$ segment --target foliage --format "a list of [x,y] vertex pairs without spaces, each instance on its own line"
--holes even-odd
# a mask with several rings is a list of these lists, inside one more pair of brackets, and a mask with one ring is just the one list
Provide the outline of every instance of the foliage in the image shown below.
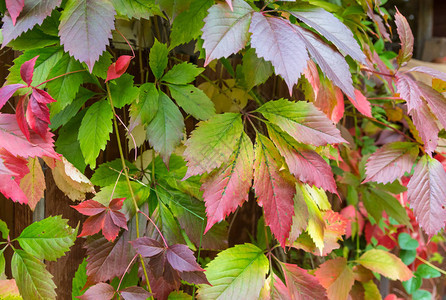
[[[52,176],[58,188],[77,204],[70,206],[85,217],[80,234],[59,216],[52,216],[29,225],[16,237],[11,236],[7,224],[0,220],[0,297],[31,299],[56,299],[54,277],[46,270],[45,261],[55,261],[67,253],[77,238],[83,238],[87,256],[74,276],[72,295],[80,299],[188,299],[196,297],[200,299],[380,299],[376,283],[382,276],[401,281],[406,293],[420,300],[432,295],[421,288],[423,280],[437,278],[446,273],[433,264],[442,257],[432,255],[443,240],[442,233],[446,220],[446,173],[443,152],[446,121],[445,74],[426,67],[404,68],[412,57],[414,40],[409,24],[397,9],[394,17],[401,48],[398,54],[383,53],[391,16],[377,0],[336,1],[174,0],[131,1],[127,0],[10,0],[0,1],[2,45],[20,51],[0,92],[0,109],[16,102],[14,114],[0,112],[0,192],[14,202],[34,208],[45,194],[47,176]],[[249,206],[249,229],[239,228],[234,238],[236,220]],[[11,278],[6,278],[5,248],[12,248]],[[120,33],[124,23],[139,28],[134,39]],[[183,43],[196,46],[189,57],[179,54],[189,48]],[[114,148],[120,153],[107,162],[104,158]],[[432,85],[416,80],[418,73],[428,78]],[[272,97],[261,91],[273,84]],[[116,49],[121,39],[130,50]],[[287,93],[277,92],[284,83]]]

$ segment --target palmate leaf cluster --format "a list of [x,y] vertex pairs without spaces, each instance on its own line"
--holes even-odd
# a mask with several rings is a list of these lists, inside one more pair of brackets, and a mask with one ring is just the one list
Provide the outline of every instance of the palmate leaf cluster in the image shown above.
[[[430,262],[420,265],[421,244],[410,237],[425,234],[436,243],[446,222],[446,173],[442,161],[443,130],[446,125],[445,74],[426,67],[404,68],[412,57],[414,38],[406,20],[398,10],[393,17],[374,0],[348,0],[340,2],[314,0],[276,1],[232,0],[67,0],[0,0],[2,46],[21,52],[14,61],[0,93],[0,109],[17,98],[14,114],[0,113],[0,192],[12,201],[35,208],[46,192],[45,176],[53,176],[56,186],[75,202],[71,207],[87,217],[79,234],[57,215],[29,225],[18,237],[11,237],[6,223],[0,220],[0,298],[56,299],[55,285],[44,263],[57,260],[67,252],[77,238],[85,239],[86,256],[73,279],[72,296],[82,299],[149,299],[191,299],[191,292],[200,299],[380,299],[375,277],[402,281],[407,294],[425,296],[427,291],[419,290],[423,279],[440,277]],[[252,211],[249,238],[229,248],[238,213],[251,202],[258,204],[261,217]],[[389,15],[395,22],[402,48],[389,67],[380,56],[378,44],[388,40]],[[110,41],[120,35],[128,44],[130,52],[120,56]],[[261,90],[283,80],[287,93],[267,95]],[[4,250],[10,246],[14,252],[11,263],[12,278],[6,278]],[[138,29],[134,40],[116,29],[124,23]],[[104,154],[115,146],[120,157],[104,162]],[[193,44],[195,54],[186,59],[178,53]],[[372,139],[371,134],[388,134],[385,144]],[[418,73],[433,81],[431,86],[415,79]],[[391,249],[399,245],[401,259]]]

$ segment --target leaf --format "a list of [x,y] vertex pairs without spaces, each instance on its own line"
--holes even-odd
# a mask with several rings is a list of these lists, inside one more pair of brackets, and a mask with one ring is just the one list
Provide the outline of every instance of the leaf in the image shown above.
[[252,33],[251,40],[251,46],[256,49],[257,56],[271,62],[275,69],[275,73],[281,76],[287,84],[291,95],[294,84],[296,84],[307,63],[308,56],[305,45],[300,36],[296,34],[296,30],[291,23],[287,20],[275,17],[268,17],[258,12],[252,13],[252,19],[249,31]]
[[204,20],[205,24],[202,30],[203,32],[202,39],[204,40],[203,47],[206,51],[206,55],[205,66],[214,59],[218,59],[222,57],[226,57],[239,51],[244,48],[249,38],[249,34],[248,30],[250,25],[252,11],[254,11],[249,4],[242,0],[235,0],[234,3],[229,6],[222,3],[214,5],[208,10],[209,14]]
[[48,126],[50,122],[50,118],[49,109],[47,105],[48,104],[56,101],[48,93],[43,90],[38,89],[34,88],[30,97],[29,100],[26,113],[26,118],[27,122],[32,129],[42,137],[45,137],[48,131]]
[[265,281],[265,276],[268,271],[268,260],[262,250],[251,244],[242,244],[220,252],[216,258],[208,264],[205,274],[211,285],[202,285],[198,290],[198,299],[215,299],[219,298],[224,299],[257,299],[261,289]]
[[182,107],[185,111],[193,116],[199,120],[206,120],[210,118],[215,114],[215,110],[213,102],[209,99],[207,95],[201,90],[192,85],[168,85],[170,91],[173,99],[177,102],[178,105]]
[[41,166],[38,158],[28,158],[28,165],[29,173],[24,176],[20,181],[20,188],[22,189],[28,200],[28,204],[33,212],[37,204],[44,196],[44,192],[46,188],[45,177]]
[[208,218],[207,224],[204,233],[206,233],[215,223],[219,222],[234,211],[246,201],[248,201],[248,194],[251,186],[253,175],[252,165],[254,158],[254,152],[252,143],[248,136],[243,132],[237,143],[236,148],[229,162],[206,178],[202,186],[203,196],[206,206],[206,214]]
[[66,124],[76,116],[76,117],[80,115],[78,113],[81,108],[94,94],[93,92],[82,87],[81,87],[72,102],[66,107],[58,113],[54,113],[53,105],[59,102],[54,102],[50,108],[50,114],[51,124],[49,125],[50,129],[54,130]]
[[28,87],[31,85],[34,71],[34,67],[38,56],[35,57],[25,62],[21,65],[20,69],[20,73],[22,80],[26,83]]
[[159,95],[158,91],[156,87],[153,83],[146,83],[141,85],[139,95],[136,101],[133,102],[130,108],[130,115],[131,119],[129,129],[129,131],[133,131],[135,127],[139,124],[146,125],[150,123],[155,116],[158,110],[159,102]]
[[147,257],[150,258],[156,256],[162,252],[166,250],[163,244],[154,239],[146,237],[142,237],[130,242],[137,253],[143,256],[143,257]]
[[53,277],[45,268],[45,264],[40,261],[23,250],[15,250],[11,263],[12,274],[15,279],[21,295],[26,299],[56,299],[56,295],[55,290],[56,286],[51,278]]
[[408,186],[408,198],[410,205],[414,212],[417,221],[424,230],[429,236],[433,236],[444,227],[446,220],[445,205],[446,207],[446,174],[441,163],[435,159],[425,155],[421,159],[415,168],[414,174],[410,180]]
[[61,4],[62,0],[26,0],[23,9],[21,10],[19,18],[17,18],[15,23],[9,14],[5,14],[2,20],[3,24],[2,29],[3,40],[2,47],[6,46],[9,42],[15,39],[23,33],[31,29],[36,25],[41,25],[45,18],[51,15],[52,11]]
[[93,185],[88,178],[77,169],[64,157],[62,157],[61,160],[56,161],[56,166],[52,170],[52,174],[55,182],[58,188],[69,198],[73,201],[81,201],[85,200],[86,193],[96,193]]
[[384,212],[390,217],[394,218],[399,224],[409,225],[409,218],[407,214],[406,210],[394,196],[375,188],[370,190],[370,194],[366,193],[363,194],[363,202],[365,207],[370,215],[374,218],[376,222],[380,222],[383,212]]
[[89,216],[89,217],[83,224],[82,231],[78,237],[93,235],[97,233],[102,229],[103,234],[106,239],[112,242],[115,240],[118,235],[121,227],[128,231],[127,224],[127,220],[124,214],[119,211],[122,207],[124,198],[114,198],[107,207],[93,200],[88,200],[83,202],[76,206],[70,206],[72,207],[82,214]]
[[331,210],[323,212],[323,218],[325,223],[324,236],[323,240],[324,244],[322,255],[326,255],[330,253],[334,250],[340,248],[339,240],[342,240],[342,236],[345,235],[348,222],[348,220],[338,213]]
[[347,142],[341,137],[340,132],[328,118],[311,104],[303,101],[295,102],[282,99],[274,101],[269,101],[256,110],[264,115],[263,116],[286,132],[299,142],[317,146]]
[[13,84],[9,85],[6,85],[0,88],[0,110],[13,95],[18,89],[26,87],[25,85],[19,84]]
[[133,82],[134,77],[128,74],[124,74],[109,84],[111,96],[113,103],[114,107],[118,108],[122,108],[126,105],[131,104],[137,98],[140,91],[137,87],[134,86],[134,80]]
[[[7,45],[15,50],[27,50],[40,48],[41,49],[48,46],[52,46],[58,43],[60,39],[56,36],[44,33],[41,29],[35,28],[32,30],[24,33],[14,40],[9,42]],[[1,37],[0,42],[1,44]]]
[[403,232],[398,235],[398,243],[401,249],[408,250],[416,250],[419,246],[419,242],[411,237],[408,233]]
[[412,118],[414,124],[417,130],[419,135],[423,141],[425,150],[427,154],[434,152],[437,147],[438,143],[438,134],[440,129],[436,121],[436,116],[432,112],[425,101],[426,100],[422,100],[422,105],[412,110],[410,114]]
[[120,292],[121,295],[124,300],[145,300],[150,297],[152,296],[152,294],[146,291],[144,288],[136,286],[132,286],[124,289]]
[[328,299],[333,300],[337,299],[341,300],[348,299],[349,293],[355,281],[353,272],[351,268],[347,265],[347,260],[341,256],[337,258],[328,260],[319,266],[315,273],[316,278],[317,278],[322,286],[327,289],[327,293]]
[[412,273],[408,268],[400,259],[393,254],[383,250],[371,249],[364,253],[357,261],[360,264],[370,270],[379,273],[388,278],[392,280],[397,280],[404,281],[408,280],[413,277]]
[[219,167],[224,163],[228,161],[235,149],[239,138],[243,130],[243,126],[240,114],[234,113],[217,114],[206,122],[200,122],[197,129],[193,130],[191,137],[185,142],[186,148],[183,154],[187,162],[188,169],[184,180],[192,176],[209,172]]
[[[198,38],[201,33],[204,23],[203,19],[207,16],[207,10],[214,4],[214,0],[192,0],[190,5],[188,9],[184,9],[174,20],[172,24],[172,29],[170,35],[170,41],[171,41],[169,49],[173,49],[173,48],[178,46],[189,42],[194,39]],[[188,30],[184,30],[185,27]]]
[[174,269],[180,272],[185,272],[204,271],[197,263],[192,251],[185,245],[177,244],[168,247],[166,251],[166,256],[167,260]]
[[401,43],[401,48],[398,55],[397,59],[399,66],[401,66],[406,63],[412,58],[414,42],[414,37],[411,30],[410,26],[407,21],[405,17],[397,10],[395,14],[395,22],[397,26],[397,30]]
[[331,42],[341,51],[349,55],[354,59],[364,64],[366,58],[355,39],[350,29],[341,22],[332,14],[321,8],[310,8],[303,10],[288,10],[291,14],[319,32],[322,36]]
[[12,279],[8,280],[0,280],[0,297],[4,298],[6,300],[24,299],[21,296],[16,283],[16,280]]
[[156,79],[160,79],[163,75],[168,63],[168,56],[169,52],[166,44],[162,43],[155,39],[155,41],[150,51],[149,58],[149,62],[150,68],[152,71]]
[[6,6],[7,9],[12,20],[12,24],[15,26],[17,18],[18,18],[25,5],[25,0],[5,0]]
[[162,81],[174,84],[181,85],[187,84],[195,80],[195,78],[203,72],[205,68],[198,68],[196,65],[186,62],[174,65],[162,78]]
[[17,239],[21,247],[28,253],[40,259],[55,261],[60,257],[64,255],[74,243],[76,239],[77,229],[74,229],[67,225],[68,220],[60,218],[62,216],[56,216],[52,217],[49,217],[38,222],[35,222],[25,228]]
[[110,285],[106,283],[101,282],[91,287],[82,295],[77,297],[78,299],[85,300],[92,300],[99,299],[110,300],[114,297],[115,292],[114,288]]
[[294,299],[300,299],[304,300],[317,299],[327,299],[327,295],[325,290],[323,286],[318,282],[317,278],[311,275],[304,269],[292,264],[281,263],[281,265],[289,292],[293,300]]
[[117,11],[119,15],[124,15],[131,19],[132,18],[139,19],[143,18],[148,19],[155,14],[162,15],[158,7],[153,0],[112,0],[114,6]]
[[7,225],[5,221],[0,220],[0,231],[1,235],[4,240],[8,240],[7,239],[9,235],[9,230]]
[[111,64],[107,72],[107,76],[105,82],[121,77],[126,71],[131,61],[134,57],[132,56],[126,55],[122,55],[116,60],[117,61]]
[[[101,164],[95,171],[95,172],[91,178],[91,182],[95,185],[103,187],[107,186],[112,185],[117,181],[118,177],[125,182],[125,176],[119,176],[121,169],[122,171],[122,164],[121,159],[115,159],[115,160]],[[125,161],[129,174],[134,174],[138,169],[133,164],[128,161]]]
[[158,109],[153,119],[147,127],[147,137],[151,146],[162,156],[165,163],[168,163],[170,156],[174,149],[180,142],[183,137],[183,133],[184,123],[182,114],[174,103],[170,99],[167,95],[160,91],[158,102],[159,101]]
[[419,277],[428,279],[431,278],[437,278],[441,276],[441,273],[437,270],[425,264],[420,264],[422,265],[419,265],[415,273]]
[[355,99],[353,99],[349,98],[350,101],[355,107],[359,112],[368,117],[372,118],[372,111],[370,102],[367,99],[358,89],[354,89]]
[[244,55],[242,59],[243,63],[240,68],[241,69],[237,68],[237,76],[240,69],[242,74],[241,76],[242,84],[248,91],[254,87],[260,84],[265,82],[273,73],[273,69],[271,63],[261,58],[258,58],[253,48],[249,48]]
[[272,232],[283,247],[287,238],[288,238],[292,223],[292,218],[294,214],[294,203],[293,199],[295,192],[295,187],[292,176],[286,170],[282,170],[283,162],[282,158],[270,140],[261,134],[257,134],[255,151],[254,174],[254,182],[253,186],[257,197],[258,204],[264,208],[265,220],[266,224],[270,226]]
[[101,150],[104,150],[110,135],[113,130],[112,120],[113,116],[113,113],[108,102],[104,100],[100,100],[89,107],[87,112],[83,118],[79,131],[78,138],[80,143],[80,147],[85,158],[85,163],[90,165],[93,170],[96,166],[96,160]]
[[6,198],[10,198],[15,202],[26,204],[28,200],[24,192],[20,187],[20,180],[30,172],[27,166],[28,162],[24,159],[13,155],[5,149],[0,148],[0,191]]
[[379,290],[377,286],[373,281],[374,280],[371,280],[367,282],[363,282],[362,285],[364,289],[364,300],[381,300],[382,298]]
[[167,299],[170,300],[191,300],[192,298],[192,296],[182,291],[174,291],[170,293]]
[[114,21],[115,11],[111,2],[102,0],[98,1],[94,0],[69,0],[66,5],[60,18],[59,32],[60,42],[64,47],[65,51],[81,62],[85,62],[91,72],[96,61],[98,61],[100,55],[105,51],[110,39],[112,38],[111,30],[114,29]]
[[366,178],[363,182],[375,181],[379,183],[384,183],[384,184],[392,182],[398,178],[402,177],[406,172],[410,173],[413,165],[415,162],[419,152],[418,145],[410,142],[393,142],[385,145],[372,154],[367,161],[366,168]]
[[188,9],[191,3],[191,0],[157,0],[156,2],[158,3],[160,7],[169,18],[170,24],[178,15],[179,14]]
[[77,269],[75,273],[74,277],[72,281],[72,297],[74,297],[82,295],[85,291],[82,291],[87,281],[86,268],[87,262],[85,257],[82,262]]
[[336,185],[330,165],[318,154],[305,145],[296,143],[291,136],[272,125],[273,126],[268,126],[268,132],[270,137],[285,160],[290,171],[299,181],[306,183],[311,186],[315,186],[331,192],[337,194],[337,190]]

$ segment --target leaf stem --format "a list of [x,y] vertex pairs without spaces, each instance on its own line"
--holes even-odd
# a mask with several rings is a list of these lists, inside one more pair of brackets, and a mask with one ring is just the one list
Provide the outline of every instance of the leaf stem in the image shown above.
[[166,247],[167,248],[169,247],[162,233],[154,221],[146,214],[140,210],[138,212],[145,216],[154,226],[156,230],[157,230],[160,235],[162,239],[164,244]]
[[118,285],[117,290],[119,292],[120,287],[125,276],[125,275],[129,269],[130,267],[133,263],[136,258],[137,258],[138,254],[135,254],[135,255],[129,264],[124,272],[124,274],[122,276]]
[[77,70],[75,71],[74,71],[63,74],[57,76],[49,79],[43,82],[36,86],[34,87],[36,88],[42,85],[59,78],[65,76],[72,74],[87,71],[85,70]]
[[[124,157],[124,155],[120,139],[119,133],[119,129],[118,124],[116,118],[116,113],[114,107],[112,98],[108,82],[106,82],[106,87],[109,101],[113,114],[113,121],[116,133],[116,137],[122,165],[126,179],[127,184],[131,195],[136,214],[135,222],[136,228],[136,235],[138,239],[140,237],[139,228],[139,222],[137,212],[140,211],[133,191]],[[151,294],[151,288],[146,268],[143,260],[142,255],[139,255],[142,267],[147,284],[148,290]],[[150,298],[153,299],[153,297]]]
[[441,274],[446,275],[446,271],[434,265],[428,261],[417,255],[416,254],[416,258],[425,264],[441,273]]
[[372,73],[378,75],[386,76],[394,78],[395,76],[395,74],[392,74],[380,72],[373,70],[371,70],[367,68],[361,68],[361,71],[364,71]]

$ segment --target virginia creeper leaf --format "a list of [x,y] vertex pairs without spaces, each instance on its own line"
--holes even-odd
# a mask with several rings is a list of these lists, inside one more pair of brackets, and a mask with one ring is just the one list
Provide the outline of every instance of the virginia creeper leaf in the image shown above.
[[[48,46],[53,46],[59,42],[59,37],[45,33],[41,30],[37,28],[33,28],[35,29],[28,31],[24,33],[14,40],[9,42],[7,45],[15,50],[19,50],[21,51],[40,48],[41,49]],[[0,42],[1,44],[1,37]]]
[[96,166],[96,160],[101,150],[104,150],[110,135],[113,130],[112,120],[113,113],[107,100],[100,100],[89,107],[87,112],[83,118],[79,131],[78,138],[80,143],[80,147],[85,158],[85,163],[90,165],[93,170]]
[[9,42],[15,39],[23,33],[34,27],[36,24],[41,25],[45,18],[51,15],[52,11],[61,4],[62,0],[26,0],[23,9],[21,10],[19,18],[17,18],[15,24],[13,20],[9,14],[5,14],[2,20],[3,24],[2,28],[3,40],[2,47],[6,46]]
[[[101,164],[95,171],[95,172],[91,178],[91,182],[95,185],[105,187],[110,185],[114,185],[118,178],[119,177],[121,181],[125,181],[125,178],[122,178],[123,176],[119,176],[122,168],[122,163],[120,159],[115,159],[115,160]],[[128,161],[125,161],[129,174],[134,174],[138,169],[133,164]]]
[[16,21],[17,19],[25,5],[25,0],[5,0],[6,6],[7,9],[12,20],[12,23],[15,27]]
[[[266,61],[262,58],[258,58],[253,48],[249,48],[244,55],[242,59],[243,63],[240,68],[242,74],[241,78],[243,86],[249,91],[255,86],[265,82],[273,73],[273,69],[271,63],[268,61]],[[237,77],[238,75],[239,68],[237,68]]]
[[178,15],[179,14],[188,9],[191,3],[191,0],[157,0],[156,2],[158,3],[160,7],[165,13],[169,18],[171,25],[173,21]]
[[81,295],[86,291],[82,289],[85,285],[87,281],[86,267],[87,263],[86,258],[84,258],[82,262],[79,265],[75,273],[74,277],[72,281],[72,297],[76,297]]
[[28,87],[31,85],[33,77],[34,69],[36,61],[38,58],[38,56],[35,57],[23,63],[20,68],[20,73],[22,80],[26,83]]
[[130,108],[130,115],[131,119],[129,129],[131,132],[139,124],[146,125],[150,123],[155,116],[158,110],[159,102],[159,95],[158,91],[153,83],[146,83],[140,86],[140,90],[138,98],[135,102],[133,102]]
[[21,157],[17,157],[13,155],[5,149],[0,148],[0,191],[6,198],[10,198],[15,202],[26,204],[28,201],[27,197],[22,189],[21,190],[20,183],[21,179],[29,173],[29,170],[27,166],[27,161]]
[[158,6],[156,5],[154,0],[112,0],[114,6],[119,15],[124,15],[131,19],[132,18],[139,19],[143,18],[148,19],[155,14],[161,15],[161,13]]
[[352,99],[349,97],[350,102],[352,103],[359,112],[368,117],[372,118],[372,114],[371,105],[369,101],[367,99],[362,93],[362,92],[357,89],[354,90],[355,98],[356,99]]
[[132,286],[124,289],[120,292],[121,295],[124,300],[145,300],[153,295],[148,292],[144,289],[144,288],[136,286]]
[[20,84],[12,84],[10,85],[6,85],[0,88],[0,110],[12,96],[17,90],[27,86]]
[[113,105],[117,108],[121,108],[126,105],[130,104],[137,98],[140,91],[137,87],[134,86],[134,80],[133,82],[134,77],[128,74],[125,74],[120,77],[109,83],[111,97],[113,101]]
[[162,81],[174,84],[181,85],[187,84],[193,81],[200,74],[204,71],[204,68],[198,68],[196,65],[185,62],[175,65],[162,77]]
[[112,38],[111,30],[114,29],[114,21],[115,11],[111,2],[107,0],[69,0],[61,15],[59,29],[60,42],[64,47],[65,51],[81,62],[85,62],[91,72],[96,61],[98,61],[99,57],[106,48],[109,43],[109,39]]
[[413,122],[415,126],[418,131],[419,135],[424,143],[424,146],[426,153],[430,153],[434,152],[438,144],[438,134],[440,129],[437,123],[436,116],[432,112],[424,99],[421,99],[422,103],[420,106],[410,112]]
[[262,250],[251,244],[242,244],[220,252],[216,258],[208,264],[205,274],[212,286],[208,285],[202,285],[198,290],[198,299],[215,299],[219,298],[224,299],[238,298],[249,299],[257,299],[261,289],[265,281],[265,276],[268,270],[268,260]]
[[46,188],[45,177],[40,164],[39,160],[36,156],[35,158],[28,158],[28,165],[29,173],[24,176],[20,181],[20,187],[25,194],[28,200],[28,204],[33,212],[37,204],[44,196],[44,192]]
[[446,81],[446,73],[438,70],[436,70],[426,66],[416,66],[407,71],[408,72],[418,72],[426,74],[438,79],[443,80],[441,81]]
[[410,26],[405,17],[397,10],[395,17],[395,22],[397,26],[397,30],[401,43],[401,48],[399,54],[397,58],[398,63],[400,66],[408,62],[412,58],[414,42],[414,37],[411,30]]
[[377,286],[372,279],[371,281],[363,282],[362,281],[362,285],[364,289],[364,300],[381,300],[382,298],[379,290]]
[[108,82],[106,81],[112,80],[118,78],[124,74],[133,58],[133,56],[125,55],[121,55],[109,68],[107,72],[107,77],[105,81]]
[[383,191],[375,188],[370,190],[370,193],[363,193],[363,202],[366,209],[369,214],[374,218],[376,222],[380,221],[382,217],[383,211],[390,217],[394,218],[399,224],[409,225],[409,219],[406,210],[394,196]]
[[173,99],[177,102],[178,105],[182,107],[185,111],[193,116],[197,119],[202,120],[206,120],[212,117],[215,113],[214,103],[210,100],[206,94],[201,90],[192,85],[168,85],[170,91]]
[[419,150],[416,144],[408,142],[393,142],[385,145],[370,156],[366,165],[366,178],[363,182],[375,181],[379,183],[384,183],[384,184],[392,182],[398,178],[402,177],[407,171],[409,174],[418,155]]
[[353,272],[351,268],[347,265],[347,260],[341,256],[337,258],[328,260],[318,267],[315,273],[316,278],[317,278],[323,287],[327,289],[327,293],[328,299],[333,300],[342,300],[347,299],[350,291],[355,281]]
[[381,274],[393,280],[397,280],[404,281],[408,280],[413,277],[413,275],[409,268],[401,261],[398,257],[391,253],[383,250],[375,249],[371,249],[364,253],[357,261],[361,265],[373,271]]
[[441,163],[425,154],[418,163],[415,169],[414,174],[408,185],[408,199],[413,210],[417,220],[420,225],[429,236],[433,236],[435,234],[445,226],[446,218],[445,208],[446,204],[446,174]]
[[56,101],[48,93],[43,90],[36,88],[32,90],[32,93],[29,99],[26,114],[26,120],[30,127],[39,135],[44,138],[48,131],[49,130],[48,126],[50,122],[50,116],[49,109],[47,105],[48,104]]
[[185,245],[177,244],[168,247],[166,251],[166,256],[167,260],[172,267],[176,270],[180,272],[185,272],[204,271],[197,263],[192,251]]
[[254,174],[254,182],[253,186],[260,206],[264,208],[266,224],[270,226],[272,232],[280,243],[284,246],[286,239],[288,238],[292,223],[292,218],[294,214],[294,204],[293,199],[295,192],[295,188],[292,176],[286,170],[282,170],[283,162],[282,158],[279,153],[270,140],[261,134],[257,134],[255,151]]
[[115,293],[115,292],[114,288],[110,285],[102,282],[90,287],[84,294],[78,297],[79,299],[84,300],[93,300],[97,299],[110,300],[112,299]]
[[0,297],[7,299],[15,300],[16,299],[22,299],[21,295],[17,286],[16,281],[15,279],[11,279],[9,280],[0,280]]
[[168,56],[169,52],[167,48],[167,44],[161,43],[157,40],[156,39],[150,51],[149,58],[149,62],[150,68],[152,71],[156,79],[160,79],[163,75],[165,69],[166,69],[168,62]]
[[184,124],[183,117],[177,106],[175,105],[167,95],[160,91],[158,102],[159,101],[158,109],[153,119],[147,127],[147,137],[152,147],[159,152],[166,164],[168,163],[170,156],[183,137],[183,130]]
[[195,130],[185,144],[187,147],[184,152],[184,156],[187,162],[188,170],[186,174],[185,179],[191,176],[201,174],[206,172],[210,172],[214,169],[219,167],[224,163],[228,161],[235,149],[239,138],[243,130],[243,125],[241,119],[241,115],[236,113],[227,113],[216,115],[206,122],[200,122],[197,129]]
[[5,221],[0,220],[0,232],[3,239],[6,240],[8,238],[9,234],[9,229]]
[[300,299],[304,300],[317,299],[327,299],[327,295],[325,290],[323,286],[318,282],[317,278],[311,275],[304,269],[298,267],[298,266],[291,264],[282,263],[281,266],[284,273],[285,278],[288,289],[292,299]]
[[307,64],[308,56],[304,42],[297,33],[293,25],[287,20],[275,17],[269,17],[258,12],[252,13],[252,19],[249,31],[252,33],[251,40],[252,47],[256,49],[256,54],[266,60],[271,62],[274,67],[276,74],[280,75],[284,79],[288,86],[291,95],[293,87],[297,82],[300,76]]
[[203,47],[206,51],[205,67],[211,61],[222,57],[226,57],[239,51],[244,48],[249,38],[249,34],[248,30],[250,25],[251,17],[253,10],[249,4],[242,0],[235,0],[233,4],[229,6],[223,3],[214,5],[210,8],[208,16],[204,19],[205,24],[202,30],[203,32],[202,39],[204,40]]
[[165,251],[165,246],[158,241],[154,239],[146,237],[142,237],[130,242],[137,253],[145,257],[151,258],[159,254],[164,251]]
[[328,118],[311,104],[303,101],[295,102],[282,99],[274,101],[270,101],[261,106],[257,111],[261,113],[271,122],[279,127],[290,135],[299,142],[319,146],[325,145],[331,143],[338,143],[347,142],[341,137],[340,132]]
[[254,158],[254,152],[252,143],[248,136],[243,132],[237,143],[236,148],[231,157],[230,161],[215,172],[208,178],[206,178],[202,186],[203,196],[206,206],[206,213],[208,220],[205,230],[205,233],[216,223],[222,220],[231,213],[235,211],[244,202],[248,200],[248,194],[251,186],[253,175],[252,165]]
[[21,295],[26,299],[56,299],[56,295],[55,290],[56,286],[51,278],[53,277],[45,268],[45,264],[25,251],[21,250],[15,250],[11,263],[12,274],[15,279]]
[[349,28],[346,26],[333,15],[322,8],[309,8],[311,9],[299,10],[290,10],[289,12],[294,16],[313,28],[328,40],[334,44],[338,49],[349,55],[354,59],[364,64],[366,58]]
[[422,105],[421,92],[418,87],[417,82],[406,74],[398,74],[396,77],[396,84],[397,90],[400,95],[402,99],[406,100],[407,104],[409,114],[413,109],[417,108]]

